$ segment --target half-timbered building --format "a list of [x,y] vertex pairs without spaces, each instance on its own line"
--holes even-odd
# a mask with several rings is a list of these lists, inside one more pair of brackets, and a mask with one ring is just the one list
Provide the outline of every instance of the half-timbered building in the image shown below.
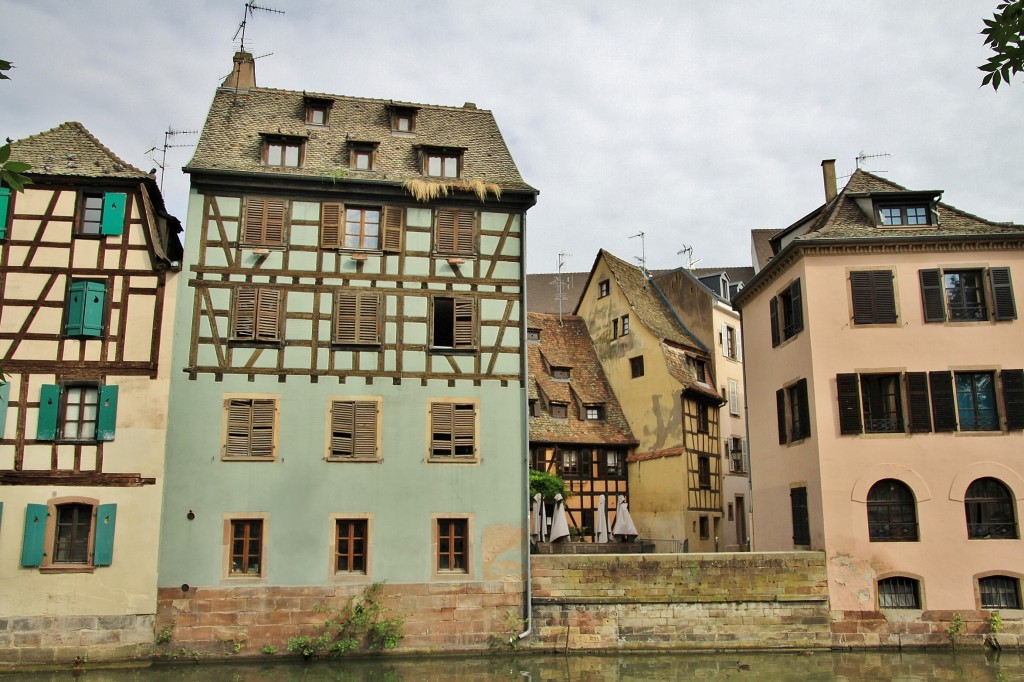
[[[527,452],[522,258],[524,219],[537,194],[520,176],[491,113],[471,105],[448,107],[256,87],[252,56],[238,52],[233,73],[216,93],[188,172],[191,176],[186,268],[180,287],[181,347],[175,358],[171,416],[182,427],[172,433],[160,569],[162,619],[176,622],[176,640],[208,648],[210,624],[249,647],[283,646],[289,634],[308,633],[307,623],[323,622],[311,609],[383,580],[406,619],[404,646],[438,648],[450,645],[457,619],[460,645],[481,647],[508,611],[521,609],[528,547],[524,531]],[[283,630],[274,603],[298,605]]]
[[12,144],[12,158],[31,164],[30,183],[21,194],[0,186],[0,362],[4,376],[0,392],[0,595],[4,617],[19,619],[0,649],[0,659],[15,663],[55,661],[55,656],[113,658],[133,655],[152,641],[156,602],[156,562],[165,444],[174,276],[181,258],[178,221],[166,213],[155,178],[116,156],[79,123],[71,122]]

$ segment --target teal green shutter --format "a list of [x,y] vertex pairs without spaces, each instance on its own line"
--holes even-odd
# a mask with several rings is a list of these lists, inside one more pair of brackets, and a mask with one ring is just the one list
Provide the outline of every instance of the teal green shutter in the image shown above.
[[93,566],[110,566],[112,562],[113,548],[116,514],[116,504],[106,504],[98,506],[97,510]]
[[46,521],[48,511],[46,505],[36,504],[27,504],[21,562],[22,567],[37,567],[41,565],[44,553]]
[[97,435],[97,441],[110,441],[114,440],[115,431],[118,393],[118,385],[103,386],[100,390]]
[[103,333],[103,328],[106,292],[106,283],[100,282],[86,281],[84,307],[82,335],[93,337],[101,337]]
[[10,384],[5,382],[3,385],[0,385],[0,438],[4,437],[7,412],[8,411]]
[[2,521],[2,515],[3,505],[2,501],[0,501],[0,521]]
[[127,197],[126,193],[114,192],[108,192],[104,194],[104,199],[101,229],[101,234],[106,235],[121,235],[123,232],[123,228],[125,217],[125,208],[127,201]]
[[66,317],[65,336],[81,336],[83,332],[85,307],[86,289],[87,282],[83,281],[75,281],[71,283],[68,292],[68,297],[66,303]]
[[41,388],[36,439],[40,441],[50,441],[55,440],[56,436],[60,395],[60,385],[42,385]]
[[6,187],[0,187],[0,239],[6,238],[7,225],[10,202],[10,189]]

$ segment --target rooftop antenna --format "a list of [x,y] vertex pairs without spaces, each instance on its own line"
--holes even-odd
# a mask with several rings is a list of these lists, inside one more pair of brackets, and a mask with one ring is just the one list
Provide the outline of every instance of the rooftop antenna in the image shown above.
[[572,287],[572,278],[570,274],[566,282],[562,275],[566,256],[572,256],[562,250],[558,255],[557,273],[552,283],[555,285],[556,291],[555,297],[559,305],[559,325],[562,326],[562,318],[563,314],[562,305],[567,296],[567,290]]
[[681,250],[677,251],[677,255],[686,254],[687,269],[692,269],[694,265],[700,262],[699,258],[695,260],[693,258],[693,247],[685,245]]
[[240,51],[245,51],[245,32],[248,20],[256,10],[263,11],[268,13],[285,14],[285,12],[277,9],[257,5],[253,0],[249,0],[244,4],[243,18],[232,40],[240,38]]
[[641,257],[634,257],[640,264],[640,268],[646,278],[648,274],[646,266],[645,245],[645,233],[641,231],[636,234],[629,237],[630,239],[639,237],[641,241]]
[[[862,150],[856,157],[856,168],[861,170],[861,163],[869,159],[888,157],[892,156],[889,153],[867,154]],[[872,171],[875,172],[884,173],[889,171]]]
[[164,142],[162,147],[153,147],[146,151],[146,155],[161,150],[161,159],[158,163],[154,158],[153,161],[160,169],[160,180],[159,187],[162,194],[163,191],[163,183],[167,150],[171,148],[191,147],[194,144],[170,144],[170,141],[173,137],[181,135],[194,135],[199,132],[195,130],[176,130],[169,126],[167,130],[164,134]]

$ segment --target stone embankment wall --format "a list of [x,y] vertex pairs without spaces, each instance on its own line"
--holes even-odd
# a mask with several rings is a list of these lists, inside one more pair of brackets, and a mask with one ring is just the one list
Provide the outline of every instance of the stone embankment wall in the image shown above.
[[681,649],[826,648],[832,645],[824,554],[817,552],[621,555],[533,555],[532,568],[534,634],[527,647],[566,650],[605,649]]
[[[950,647],[951,643],[958,647],[989,647],[1020,652],[1024,644],[1024,621],[1020,610],[1007,610],[1000,613],[1001,623],[998,634],[993,632],[992,611],[982,610],[949,611],[945,610],[888,609],[883,611],[835,611],[831,612],[834,648]],[[958,614],[961,624],[956,626]]]
[[153,645],[154,615],[132,615],[108,616],[62,616],[0,617],[0,669],[21,666],[51,666],[70,667],[77,657],[95,660],[129,660],[148,655]]

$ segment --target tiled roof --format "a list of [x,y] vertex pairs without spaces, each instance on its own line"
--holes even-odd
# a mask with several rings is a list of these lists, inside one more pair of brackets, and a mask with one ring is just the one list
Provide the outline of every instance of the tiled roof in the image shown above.
[[721,273],[725,273],[730,283],[745,282],[752,278],[754,274],[754,268],[749,266],[727,266],[714,268],[710,267],[700,268],[693,268],[689,270],[695,277],[700,278]]
[[[556,273],[526,275],[527,299],[527,307],[529,312],[556,313],[560,312],[556,279],[560,276]],[[561,277],[563,282],[561,312],[570,313],[575,309],[587,280],[588,272],[562,273]]]
[[[583,319],[573,315],[563,315],[561,325],[557,315],[530,312],[528,316],[528,327],[540,329],[540,343],[528,343],[530,383],[530,399],[538,398],[537,388],[551,399],[568,403],[568,418],[555,420],[542,405],[540,416],[529,418],[530,442],[596,444],[631,446],[636,444],[620,406],[609,386]],[[555,380],[546,371],[541,355],[558,358],[557,366],[570,366],[570,381]],[[605,418],[599,422],[582,420],[577,402],[587,405],[604,405]]]
[[65,176],[101,178],[147,179],[150,175],[126,162],[101,143],[79,122],[66,122],[54,128],[11,143],[12,153],[11,158],[32,165],[26,174],[32,176]]
[[[686,361],[686,351],[662,342],[662,351],[666,361],[666,366],[672,376],[684,386],[683,391],[700,395],[719,404],[723,402],[721,396],[708,384],[702,384],[697,381],[695,372],[691,363]],[[709,362],[705,368],[709,374],[712,370]]]
[[[522,178],[509,152],[491,112],[483,109],[400,103],[383,100],[255,87],[245,90],[221,87],[216,93],[194,155],[185,170],[191,172],[205,170],[264,173],[321,178],[327,183],[339,178],[393,183],[422,177],[418,160],[418,146],[463,148],[462,179],[495,183],[505,190],[533,190]],[[268,167],[261,162],[262,134],[295,135],[306,138],[302,168]],[[349,169],[349,142],[376,143],[376,171]],[[415,133],[391,133],[391,111],[394,106],[416,108]],[[327,125],[305,125],[305,102],[307,98],[331,103]]]
[[762,269],[774,256],[770,241],[771,237],[779,231],[775,229],[751,229],[752,253],[754,259],[754,268],[758,270]]
[[627,462],[632,463],[650,460],[659,459],[670,457],[677,457],[682,455],[687,451],[682,447],[674,447],[665,449],[640,453],[636,453],[627,458]]

